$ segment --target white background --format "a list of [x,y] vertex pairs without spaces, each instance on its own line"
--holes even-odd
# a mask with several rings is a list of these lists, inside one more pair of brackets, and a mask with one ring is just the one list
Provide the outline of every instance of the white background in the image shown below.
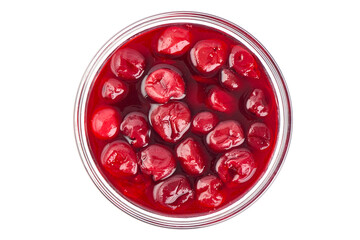
[[[354,1],[248,1],[199,1],[193,0],[141,1],[137,0],[129,1],[34,1],[0,1],[0,161],[0,239],[219,239],[360,239],[359,229],[360,217],[360,159],[359,155],[360,143],[360,76],[360,25],[359,8]],[[238,24],[254,35],[271,53],[279,65],[287,81],[293,104],[294,124],[291,148],[281,172],[269,190],[249,209],[228,221],[211,227],[194,230],[170,230],[152,226],[133,219],[116,208],[98,191],[88,176],[78,155],[73,134],[73,106],[79,82],[87,65],[100,47],[119,30],[137,20],[150,15],[171,10],[189,10],[206,12],[220,16]]]

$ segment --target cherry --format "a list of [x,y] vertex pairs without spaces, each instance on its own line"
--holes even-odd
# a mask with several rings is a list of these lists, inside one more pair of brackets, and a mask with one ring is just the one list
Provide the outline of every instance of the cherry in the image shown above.
[[215,127],[218,122],[218,119],[216,115],[210,112],[201,112],[196,115],[195,116],[192,122],[192,130],[198,133],[205,134],[209,132]]
[[251,125],[247,135],[247,140],[249,144],[249,145],[258,150],[263,150],[269,147],[270,145],[271,136],[269,128],[263,123],[257,123],[254,123]]
[[137,158],[135,153],[129,144],[122,140],[118,140],[113,142],[106,145],[103,150],[101,156],[101,162],[103,166],[111,175],[115,177],[127,176],[136,175],[138,166],[137,163]]
[[256,78],[258,79],[260,75],[255,58],[244,48],[239,45],[237,45],[233,47],[229,56],[229,65],[230,67],[235,69],[236,72],[240,75],[247,77]]
[[227,55],[227,45],[223,41],[215,39],[204,40],[198,41],[190,51],[190,58],[193,65],[200,73],[205,74],[213,74],[217,72],[221,67],[225,63]]
[[264,117],[268,115],[269,113],[269,107],[265,99],[265,95],[263,91],[259,89],[255,89],[251,94],[246,103],[246,109],[254,114],[259,117]]
[[228,69],[223,69],[221,72],[221,81],[224,86],[230,90],[236,90],[241,88],[242,86],[241,80],[239,78],[235,73]]
[[186,29],[179,27],[168,27],[164,31],[159,38],[157,46],[157,51],[162,54],[176,56],[180,56],[182,55],[189,49],[190,45],[190,38],[191,40],[190,32]]
[[104,139],[104,140],[114,138],[112,137],[118,136],[117,135],[119,131],[119,126],[121,119],[119,114],[114,108],[110,107],[103,107],[96,110],[95,111],[92,116],[91,121],[91,127],[92,131],[97,138]]
[[206,140],[211,149],[217,152],[225,151],[226,150],[239,146],[244,142],[245,138],[244,133],[241,126],[237,121],[232,120],[229,120],[221,122],[207,135]]
[[224,197],[221,191],[222,183],[220,179],[215,176],[211,175],[208,175],[198,180],[196,187],[197,199],[199,203],[203,206],[208,208],[212,208],[220,206],[223,202],[224,201]]
[[209,92],[207,101],[210,107],[215,110],[218,111],[222,112],[229,113],[233,112],[235,109],[235,104],[236,100],[232,95],[221,89],[217,87],[213,87]]
[[138,198],[145,197],[145,193],[148,188],[151,188],[152,183],[152,179],[147,175],[140,173],[138,173],[138,174],[124,178],[119,178],[114,184],[116,188],[121,189],[124,195],[128,197]]
[[190,115],[190,111],[186,104],[181,102],[172,102],[157,106],[154,110],[150,112],[150,117],[151,123],[155,131],[159,134],[161,138],[168,142],[175,142],[179,140],[185,133],[189,129],[190,125],[191,116]]
[[243,183],[249,180],[254,174],[256,170],[256,165],[252,155],[247,149],[243,149],[234,149],[223,154],[219,159],[216,164],[215,168],[219,176],[222,181],[231,184],[229,185]]
[[166,148],[160,145],[150,145],[145,149],[141,151],[139,155],[140,161],[140,167],[142,172],[153,177],[153,180],[156,181],[164,179],[170,176],[175,171],[176,165],[175,159],[172,153]]
[[124,78],[126,80],[133,81],[139,79],[143,73],[145,69],[145,59],[143,55],[137,51],[133,49],[129,48],[125,48],[117,51],[113,56],[110,63],[112,72],[118,77]]
[[155,101],[159,103],[165,103],[172,99],[178,99],[184,96],[185,88],[185,83],[181,76],[176,72],[172,70],[164,68],[153,71],[146,79],[145,82],[145,90],[149,97]]
[[183,168],[188,174],[197,175],[201,174],[204,170],[205,166],[204,154],[201,150],[199,144],[192,138],[187,138],[178,145],[176,149],[176,154]]
[[153,192],[153,196],[155,201],[160,203],[161,205],[174,210],[180,207],[188,201],[194,198],[194,193],[191,187],[189,182],[185,176],[179,175],[175,175],[164,181],[154,186]]
[[143,147],[147,145],[149,141],[150,130],[147,122],[146,117],[144,114],[137,112],[132,112],[125,116],[120,126],[120,130],[122,133],[126,138],[131,145],[137,148]]
[[111,78],[107,80],[106,80],[103,85],[101,94],[103,98],[111,102],[118,102],[126,97],[128,91],[128,87],[122,82],[116,79],[112,78]]

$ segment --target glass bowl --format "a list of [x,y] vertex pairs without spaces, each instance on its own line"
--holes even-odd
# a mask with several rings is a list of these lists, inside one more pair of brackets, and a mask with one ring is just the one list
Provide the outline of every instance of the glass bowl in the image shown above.
[[[89,175],[94,183],[107,199],[120,209],[131,216],[147,223],[163,227],[184,229],[189,228],[197,228],[207,226],[224,221],[242,212],[257,200],[271,184],[278,173],[284,161],[289,146],[291,134],[292,119],[290,98],[283,75],[276,63],[268,51],[253,36],[237,25],[222,18],[204,13],[194,12],[169,12],[148,17],[134,23],[120,31],[103,46],[94,57],[83,75],[78,91],[75,104],[74,115],[74,126],[76,142],[80,156]],[[278,107],[278,117],[279,127],[274,151],[266,171],[254,186],[242,197],[227,207],[212,213],[196,217],[171,217],[158,214],[141,208],[130,202],[115,191],[99,171],[93,158],[90,150],[85,128],[85,114],[87,103],[92,85],[99,69],[113,51],[133,36],[152,28],[175,23],[186,23],[203,25],[214,28],[223,32],[238,40],[253,52],[262,63],[268,75],[275,94]]]

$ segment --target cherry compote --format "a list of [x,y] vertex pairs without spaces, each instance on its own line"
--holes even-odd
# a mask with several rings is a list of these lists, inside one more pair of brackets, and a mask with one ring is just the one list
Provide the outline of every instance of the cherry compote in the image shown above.
[[248,192],[265,172],[275,147],[278,128],[278,108],[273,90],[263,65],[251,51],[238,41],[224,33],[205,26],[190,24],[179,24],[151,29],[130,39],[112,53],[99,70],[91,90],[86,113],[88,138],[93,156],[102,174],[119,194],[140,207],[161,214],[181,216],[195,216],[209,213],[228,206]]

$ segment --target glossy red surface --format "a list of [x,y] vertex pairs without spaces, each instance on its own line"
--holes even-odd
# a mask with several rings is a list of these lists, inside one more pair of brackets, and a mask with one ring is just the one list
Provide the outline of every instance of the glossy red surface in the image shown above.
[[[111,185],[123,196],[138,206],[157,213],[180,216],[191,216],[210,213],[227,206],[242,196],[253,186],[266,170],[275,146],[278,128],[278,109],[274,94],[266,73],[258,59],[245,46],[222,32],[204,26],[184,24],[174,27],[164,26],[144,32],[128,40],[112,54],[99,70],[91,91],[86,110],[87,132],[90,148],[101,172]],[[101,128],[101,133],[92,130],[92,120],[99,111],[108,107],[115,110],[118,115],[117,120],[109,120],[108,127]],[[115,146],[115,151],[109,153],[110,146]],[[119,153],[119,149],[125,149],[126,155]],[[161,74],[154,76],[150,75],[157,71]],[[111,80],[110,85],[107,79],[115,79],[121,83]]]

